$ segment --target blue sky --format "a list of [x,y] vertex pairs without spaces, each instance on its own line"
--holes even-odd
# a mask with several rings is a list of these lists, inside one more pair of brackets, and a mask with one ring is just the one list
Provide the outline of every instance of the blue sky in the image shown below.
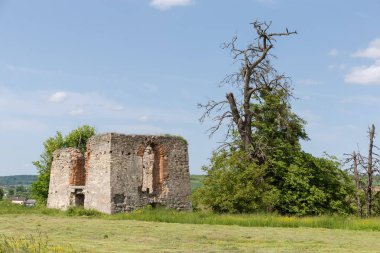
[[197,107],[197,103],[206,101],[210,98],[223,99],[228,87],[219,88],[218,84],[225,75],[236,70],[228,52],[221,49],[221,44],[237,34],[242,47],[255,37],[249,23],[256,19],[273,22],[273,31],[281,31],[287,27],[298,31],[298,35],[278,40],[274,52],[279,58],[274,62],[278,70],[285,73],[292,78],[296,100],[292,101],[293,109],[308,121],[307,130],[312,141],[302,144],[305,150],[319,156],[325,152],[340,157],[358,146],[365,151],[368,125],[374,123],[380,127],[380,14],[380,1],[306,0],[238,0],[232,1],[200,0],[37,0],[0,0],[0,160],[0,175],[36,174],[31,162],[39,158],[43,141],[58,130],[66,133],[78,126],[88,124],[95,126],[99,132],[111,132],[154,134],[168,133],[182,135],[189,141],[191,173],[201,173],[200,167],[205,164],[222,136],[218,135],[210,139],[205,132],[212,122],[201,125],[198,120],[202,112]]

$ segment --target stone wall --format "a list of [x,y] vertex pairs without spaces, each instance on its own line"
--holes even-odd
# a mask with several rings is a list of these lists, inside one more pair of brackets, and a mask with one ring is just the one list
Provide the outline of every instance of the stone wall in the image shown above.
[[84,186],[86,177],[85,170],[85,161],[84,157],[80,152],[79,150],[74,150],[76,151],[71,151],[75,153],[76,154],[72,154],[72,158],[70,171],[69,180],[70,178],[69,185],[72,186]]
[[55,151],[53,154],[53,160],[51,170],[48,199],[47,206],[50,208],[66,209],[70,206],[74,204],[75,200],[75,190],[73,186],[84,185],[84,165],[85,161],[83,156],[79,150],[72,148],[65,148]]
[[112,213],[129,211],[143,207],[149,204],[156,205],[160,205],[181,210],[191,210],[190,194],[191,196],[190,177],[188,163],[188,156],[187,143],[182,138],[170,136],[125,135],[119,134],[111,134],[111,189]]
[[95,209],[105,213],[111,213],[111,187],[110,183],[111,165],[111,134],[103,134],[101,135],[97,135],[91,138],[87,143],[86,160],[86,178],[85,199],[85,203],[84,201],[85,208]]
[[98,210],[105,213],[127,212],[150,204],[154,206],[160,205],[181,210],[191,210],[190,197],[191,193],[187,143],[181,137],[167,136],[127,135],[112,133],[108,133],[94,136],[89,140],[85,159],[80,151],[72,148],[59,150],[54,153],[49,192],[48,207],[64,209],[71,205],[84,205],[85,208]]

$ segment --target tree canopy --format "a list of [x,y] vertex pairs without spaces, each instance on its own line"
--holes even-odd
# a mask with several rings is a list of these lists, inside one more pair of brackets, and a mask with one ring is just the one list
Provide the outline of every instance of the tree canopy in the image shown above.
[[31,188],[34,197],[41,203],[46,203],[48,195],[50,176],[50,171],[53,159],[53,152],[61,148],[70,147],[78,148],[84,155],[86,148],[86,144],[89,139],[95,134],[95,128],[88,125],[84,125],[73,130],[64,137],[61,132],[57,132],[55,136],[49,138],[43,143],[44,149],[43,153],[40,156],[40,160],[33,162],[33,165],[37,168],[38,172],[38,176],[37,181],[33,183]]
[[[229,83],[240,90],[241,97],[233,96],[231,92],[227,93],[225,102],[216,103],[212,101],[203,106],[206,110],[202,120],[216,112],[214,118],[218,123],[211,131],[219,130],[222,123],[229,118],[226,145],[214,152],[209,165],[203,168],[207,175],[203,186],[197,190],[194,196],[194,203],[199,206],[206,207],[218,212],[231,212],[235,213],[265,211],[299,215],[311,215],[327,213],[352,213],[350,198],[353,193],[353,186],[347,174],[340,169],[339,164],[333,157],[316,158],[302,150],[300,140],[309,140],[305,130],[306,122],[292,111],[290,100],[292,96],[292,89],[288,78],[284,75],[277,72],[271,63],[269,52],[273,47],[274,37],[291,35],[287,28],[285,33],[269,33],[270,24],[255,21],[253,26],[257,36],[255,43],[250,44],[244,49],[236,49],[236,37],[229,46],[232,50],[234,59],[241,63],[237,72],[231,76],[237,77]],[[228,104],[227,110],[222,104]]]
[[4,195],[4,191],[2,187],[0,187],[0,201],[3,199]]

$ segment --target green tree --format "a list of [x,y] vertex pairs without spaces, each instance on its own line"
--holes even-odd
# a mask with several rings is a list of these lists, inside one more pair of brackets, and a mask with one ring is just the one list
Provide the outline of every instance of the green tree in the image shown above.
[[15,193],[14,189],[13,188],[9,188],[8,191],[8,197],[13,197]]
[[314,215],[338,213],[339,214],[349,214],[353,213],[354,209],[351,201],[354,194],[354,185],[348,174],[340,169],[340,164],[335,158],[329,157],[318,158],[302,151],[296,156],[295,161],[288,166],[283,174],[282,181],[278,180],[276,185],[280,191],[280,199],[277,207],[277,211],[284,214],[307,215]]
[[4,191],[2,187],[0,187],[0,201],[3,199],[4,195]]
[[40,156],[40,160],[33,162],[33,165],[37,168],[38,172],[38,176],[37,181],[33,183],[31,188],[33,196],[41,203],[46,203],[48,195],[50,176],[50,171],[53,159],[53,152],[61,148],[70,147],[74,147],[80,149],[83,154],[86,148],[86,144],[89,139],[95,134],[95,128],[87,125],[84,125],[72,131],[64,137],[61,132],[57,132],[55,136],[49,138],[43,143],[44,149],[43,153]]
[[64,146],[67,147],[73,147],[77,148],[84,154],[86,150],[87,141],[95,134],[95,128],[87,125],[84,125],[70,132],[64,139]]
[[270,24],[257,22],[252,23],[257,35],[255,41],[244,49],[238,49],[236,36],[226,47],[230,49],[234,60],[240,63],[239,70],[225,79],[227,84],[231,84],[240,92],[227,93],[225,101],[220,102],[210,101],[204,106],[205,112],[201,120],[216,112],[218,114],[212,118],[218,122],[215,127],[211,128],[211,134],[220,129],[223,122],[227,120],[226,146],[213,154],[210,165],[203,168],[207,174],[203,186],[194,193],[194,203],[203,206],[208,207],[217,212],[235,212],[274,211],[284,214],[309,215],[327,213],[351,213],[350,199],[353,192],[353,186],[344,172],[340,170],[338,162],[330,157],[320,158],[315,157],[302,151],[300,140],[309,140],[304,128],[306,122],[292,111],[290,100],[292,96],[292,90],[288,78],[282,74],[278,74],[271,63],[271,55],[267,53],[273,49],[273,43],[276,36],[285,36],[293,34],[286,29],[285,33],[269,33]]
[[234,212],[232,213],[263,211],[275,211],[283,214],[310,215],[329,213],[351,213],[350,197],[353,193],[353,186],[347,174],[340,170],[338,161],[329,157],[317,158],[302,151],[300,141],[308,139],[304,129],[305,121],[292,112],[288,97],[280,90],[275,90],[261,92],[262,103],[252,105],[255,116],[252,126],[252,138],[262,150],[262,154],[266,157],[266,163],[253,162],[245,156],[245,151],[238,147],[239,138],[238,134],[228,149],[223,149],[213,154],[210,165],[203,168],[207,174],[204,184],[194,195],[194,203],[202,206],[206,206],[217,212]]
[[22,185],[18,185],[20,186],[16,186],[16,193],[23,193],[27,191],[27,189]]
[[272,211],[274,207],[273,203],[277,202],[279,191],[267,181],[269,180],[264,180],[268,168],[264,165],[258,165],[250,161],[244,151],[238,150],[221,150],[214,153],[211,159],[211,165],[202,168],[207,174],[203,181],[203,185],[194,192],[193,197],[193,205],[203,208],[210,208],[214,211],[218,212],[241,213],[246,213],[258,211]]
[[40,156],[40,160],[33,162],[33,165],[37,168],[38,176],[37,180],[33,183],[31,187],[33,195],[40,203],[45,203],[47,199],[48,195],[50,175],[50,170],[53,158],[53,152],[59,149],[64,147],[64,139],[61,132],[57,132],[54,137],[50,137],[43,143],[44,149],[43,153]]

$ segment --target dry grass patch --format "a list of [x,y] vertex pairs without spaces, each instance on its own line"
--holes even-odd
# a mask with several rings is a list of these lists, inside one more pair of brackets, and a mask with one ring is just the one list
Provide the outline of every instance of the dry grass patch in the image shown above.
[[184,224],[136,221],[124,220],[109,220],[94,218],[66,217],[57,217],[32,215],[0,215],[0,230],[4,235],[16,238],[31,235],[36,236],[40,233],[48,236],[50,242],[54,245],[71,245],[76,251],[99,252],[145,252],[149,251],[158,252],[293,252],[297,251],[302,252],[377,252],[380,247],[380,232],[368,231],[359,231],[332,229],[300,228],[271,228],[267,227],[257,228],[236,226]]

